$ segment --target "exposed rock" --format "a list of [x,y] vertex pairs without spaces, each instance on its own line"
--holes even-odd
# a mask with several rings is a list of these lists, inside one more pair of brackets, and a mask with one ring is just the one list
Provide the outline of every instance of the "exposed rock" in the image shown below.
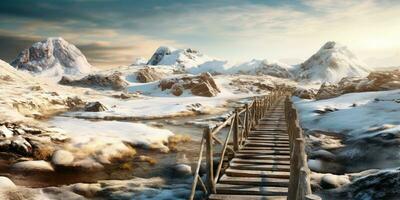
[[331,161],[336,159],[336,156],[332,153],[326,150],[320,149],[321,150],[313,151],[311,152],[309,156],[310,159],[319,158],[325,160]]
[[65,102],[66,105],[71,109],[79,108],[80,107],[84,105],[84,101],[78,97],[76,96],[74,97],[68,97]]
[[[172,89],[171,91],[174,95],[178,96],[182,94],[184,89],[190,90],[191,91],[193,95],[210,97],[215,96],[220,92],[220,91],[210,73],[206,72],[208,73],[202,73],[201,75],[197,76],[186,76],[178,78],[167,79],[161,80],[159,86],[161,89],[163,91],[167,89]],[[182,89],[182,93],[181,92]]]
[[173,175],[177,177],[183,177],[192,175],[192,171],[190,166],[185,164],[177,164],[172,168],[173,170]]
[[147,64],[152,65],[158,65],[162,59],[163,59],[165,55],[170,55],[172,51],[172,49],[171,48],[162,46],[161,48],[160,46],[152,56],[148,62]]
[[345,175],[339,175],[327,174],[322,177],[321,182],[320,184],[322,188],[327,189],[337,188],[350,183],[349,177]]
[[6,126],[2,125],[1,127],[0,125],[0,136],[3,137],[8,138],[13,136],[13,132],[9,130]]
[[52,160],[51,160],[54,165],[59,166],[67,166],[71,165],[74,160],[74,157],[72,153],[68,151],[64,150],[58,150],[53,153]]
[[338,86],[333,84],[330,84],[326,82],[324,83],[323,83],[318,91],[317,95],[316,93],[316,98],[317,100],[326,99],[338,96],[341,94],[338,91]]
[[9,178],[2,176],[0,176],[0,188],[3,189],[15,188],[16,186]]
[[107,111],[108,109],[107,107],[100,102],[96,101],[97,102],[91,102],[87,103],[84,109],[87,112],[98,112]]
[[0,142],[0,149],[1,151],[10,152],[21,155],[26,156],[31,156],[33,152],[33,149],[30,143],[20,136],[18,136],[4,140]]
[[74,86],[91,87],[98,87],[111,88],[115,90],[123,90],[127,86],[129,85],[125,80],[121,78],[121,73],[117,72],[113,72],[115,73],[109,75],[97,74],[93,74],[86,76],[81,79],[75,80],[71,80],[73,79],[63,76],[62,78],[59,82],[59,84],[66,85]]
[[50,163],[47,162],[43,160],[36,160],[34,161],[24,161],[13,164],[11,167],[12,170],[24,172],[53,172],[54,170]]
[[138,70],[137,75],[137,80],[142,83],[144,83],[156,81],[161,79],[164,75],[163,73],[156,70],[155,68],[145,67],[145,68]]
[[94,183],[90,184],[86,183],[78,183],[70,186],[73,192],[86,197],[94,197],[96,193],[100,191],[101,189],[101,185],[98,183]]
[[356,92],[379,91],[392,90],[396,89],[400,89],[400,70],[395,70],[393,71],[381,71],[371,72],[366,78],[362,78],[346,77],[342,79],[336,84],[323,84],[319,90],[316,99],[322,99],[333,98],[339,96],[343,94]]
[[331,173],[338,174],[342,172],[343,171],[343,167],[338,164],[334,162],[327,161],[319,159],[309,159],[308,162],[309,169],[315,172],[324,173]]
[[178,83],[176,84],[174,84],[171,88],[171,93],[176,96],[178,96],[182,95],[184,88],[183,86]]
[[293,95],[303,99],[314,99],[316,95],[316,91],[313,89],[297,88],[296,89],[293,94]]
[[64,73],[69,74],[89,73],[91,69],[91,65],[87,61],[85,57],[78,48],[61,38],[49,38],[45,40],[34,44],[29,48],[24,50],[18,55],[16,59],[11,62],[11,65],[18,69],[25,70],[35,73],[46,71],[51,69],[54,75],[60,75]]

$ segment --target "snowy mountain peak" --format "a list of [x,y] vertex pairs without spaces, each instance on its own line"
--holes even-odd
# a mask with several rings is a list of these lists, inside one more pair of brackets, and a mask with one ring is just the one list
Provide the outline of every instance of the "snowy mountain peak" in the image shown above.
[[310,81],[321,82],[332,82],[334,83],[340,81],[344,77],[363,77],[368,75],[371,70],[363,63],[345,46],[333,41],[331,41],[326,43],[320,48],[318,52],[311,56],[310,58],[300,65],[296,73],[297,75],[297,79]]
[[34,44],[30,47],[20,52],[16,59],[11,62],[11,65],[18,69],[22,70],[26,70],[36,74],[43,74],[46,76],[55,76],[60,77],[64,74],[68,74],[72,75],[85,73],[89,73],[91,70],[91,66],[88,62],[86,58],[77,47],[69,43],[61,37],[50,37],[45,40],[38,42]]
[[156,51],[150,59],[148,63],[150,65],[173,65],[181,68],[185,70],[189,70],[189,69],[198,67],[205,64],[212,62],[217,61],[217,59],[212,58],[206,55],[205,55],[198,51],[190,48],[184,49],[175,49],[170,47],[160,46]]

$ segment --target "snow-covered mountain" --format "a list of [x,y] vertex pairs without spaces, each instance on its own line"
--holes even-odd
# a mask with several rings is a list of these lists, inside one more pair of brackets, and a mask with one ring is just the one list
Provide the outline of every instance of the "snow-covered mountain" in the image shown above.
[[294,72],[298,80],[303,80],[317,82],[330,82],[334,83],[340,81],[344,77],[364,77],[368,75],[371,70],[355,56],[352,52],[348,50],[346,46],[341,45],[335,42],[331,41],[322,46],[320,50],[303,63],[298,66]]
[[226,61],[219,60],[208,56],[196,50],[188,48],[186,49],[175,49],[170,47],[160,46],[156,51],[149,60],[147,64],[150,65],[170,65],[175,66],[190,73],[200,73],[205,71],[214,72],[220,72],[224,70],[224,66],[226,63]]
[[233,66],[227,70],[229,73],[234,74],[239,73],[243,74],[258,75],[268,75],[283,78],[291,78],[293,74],[289,73],[292,68],[292,66],[282,63],[273,61],[265,60],[267,59],[262,60],[258,60],[254,59],[252,61],[246,62]]
[[60,77],[64,74],[73,75],[88,73],[91,71],[91,66],[88,62],[86,58],[78,48],[72,44],[69,43],[62,38],[58,37],[54,38],[49,38],[40,42],[35,43],[31,47],[20,52],[16,59],[11,62],[11,65],[20,70],[25,70],[29,71],[34,74],[40,74],[45,76],[54,77]]

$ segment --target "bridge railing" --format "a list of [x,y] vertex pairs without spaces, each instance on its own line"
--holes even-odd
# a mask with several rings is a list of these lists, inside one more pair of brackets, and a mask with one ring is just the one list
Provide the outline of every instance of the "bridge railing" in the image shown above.
[[290,99],[290,95],[287,95],[285,102],[285,112],[289,137],[291,161],[290,159],[290,175],[288,196],[287,199],[290,200],[320,200],[320,196],[312,195],[310,180],[310,169],[308,168],[306,151],[305,150],[305,142],[302,129],[300,125],[298,115],[296,110],[291,100]]
[[[208,127],[204,129],[200,145],[199,155],[192,185],[190,200],[194,199],[196,195],[196,190],[199,186],[203,192],[203,196],[216,193],[216,184],[223,173],[224,167],[234,154],[236,152],[242,148],[251,129],[257,125],[260,119],[264,116],[266,111],[281,97],[287,93],[287,90],[280,89],[270,93],[270,94],[263,96],[255,97],[253,101],[249,104],[245,104],[244,107],[236,108],[233,113],[222,123],[212,128]],[[200,174],[200,169],[204,159],[206,164],[206,175],[204,180]],[[223,140],[222,140],[216,136],[224,129],[229,127],[229,130]],[[223,146],[217,152],[217,145]],[[214,162],[214,157],[217,158],[218,162]]]

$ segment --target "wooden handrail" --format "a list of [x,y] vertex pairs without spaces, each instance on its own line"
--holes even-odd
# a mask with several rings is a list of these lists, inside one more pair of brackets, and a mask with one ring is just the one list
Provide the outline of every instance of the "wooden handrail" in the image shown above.
[[285,115],[287,123],[287,131],[289,135],[290,153],[291,157],[290,164],[290,175],[288,196],[287,199],[290,200],[321,200],[318,196],[312,194],[310,180],[310,171],[308,167],[307,160],[307,156],[305,150],[305,142],[303,134],[299,121],[297,112],[290,98],[290,94],[286,96],[285,105]]
[[[223,123],[213,128],[208,127],[204,129],[202,140],[201,140],[199,156],[193,180],[191,193],[189,200],[195,199],[196,189],[199,181],[200,183],[201,187],[204,192],[203,195],[208,195],[216,192],[216,184],[218,181],[223,170],[223,164],[227,155],[226,150],[229,149],[234,153],[240,150],[244,143],[252,128],[254,128],[265,113],[285,92],[286,91],[276,90],[267,95],[255,97],[253,101],[249,104],[245,104],[243,107],[237,108],[234,111]],[[207,170],[205,179],[204,183],[199,175],[200,167],[202,163],[204,146],[206,150],[206,166]],[[223,146],[221,150],[218,165],[215,172],[214,170],[214,145],[221,145]],[[224,141],[222,141],[215,136],[228,126],[231,126],[226,136]],[[231,146],[229,144],[229,140],[233,140]],[[207,191],[204,190],[205,187]]]

